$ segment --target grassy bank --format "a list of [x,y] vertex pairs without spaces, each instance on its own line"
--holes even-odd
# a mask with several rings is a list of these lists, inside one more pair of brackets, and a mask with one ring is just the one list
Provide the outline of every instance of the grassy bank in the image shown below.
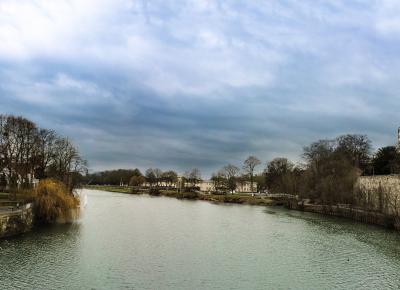
[[[202,200],[207,201],[219,203],[233,203],[237,204],[258,205],[268,206],[275,205],[274,201],[268,198],[260,196],[253,196],[245,194],[232,194],[222,195],[208,194],[189,192],[180,193],[174,190],[160,190],[157,195],[182,199]],[[127,187],[113,186],[93,185],[89,185],[84,188],[91,189],[113,192],[133,194],[137,194],[148,193],[148,191],[141,191],[138,193],[132,193],[131,188]]]
[[126,193],[131,193],[131,188],[127,187],[115,186],[94,185],[88,185],[84,188],[90,189],[107,191],[111,192]]

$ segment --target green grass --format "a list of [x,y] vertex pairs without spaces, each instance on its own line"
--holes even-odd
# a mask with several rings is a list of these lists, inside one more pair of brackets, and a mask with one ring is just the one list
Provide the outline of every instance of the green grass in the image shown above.
[[98,185],[88,185],[84,188],[90,189],[107,191],[111,192],[126,193],[131,193],[131,188],[129,187],[116,186]]

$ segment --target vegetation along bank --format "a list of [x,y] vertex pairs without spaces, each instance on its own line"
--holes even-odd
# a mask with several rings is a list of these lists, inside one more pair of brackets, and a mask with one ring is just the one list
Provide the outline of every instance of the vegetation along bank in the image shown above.
[[60,136],[54,131],[38,127],[35,123],[27,119],[10,115],[0,115],[0,238],[11,236],[29,231],[35,226],[52,223],[70,222],[79,210],[79,200],[75,194],[75,190],[80,184],[87,171],[87,163],[80,155],[78,150],[68,138]]

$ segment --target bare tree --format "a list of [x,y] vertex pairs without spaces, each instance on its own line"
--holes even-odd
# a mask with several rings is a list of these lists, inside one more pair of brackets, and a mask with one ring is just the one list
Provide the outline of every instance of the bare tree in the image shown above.
[[162,176],[162,180],[169,186],[171,186],[177,182],[178,178],[177,173],[174,171],[170,170],[170,171],[163,172]]
[[244,162],[243,168],[246,174],[250,177],[251,191],[253,192],[254,175],[254,171],[257,166],[261,164],[261,161],[255,157],[253,156],[249,156]]
[[27,184],[31,181],[35,168],[35,154],[36,152],[35,147],[38,129],[34,123],[21,117],[7,116],[1,116],[1,129],[0,142],[1,158],[3,166],[2,170],[6,177],[11,188],[15,188],[22,184]]
[[41,129],[38,135],[37,157],[38,157],[37,163],[38,167],[36,171],[36,177],[41,179],[46,177],[46,170],[51,164],[54,160],[56,155],[55,148],[55,141],[59,138],[53,130]]
[[153,169],[153,171],[155,178],[157,186],[159,186],[162,179],[163,173],[161,169],[157,168]]
[[184,173],[184,177],[185,181],[187,181],[190,185],[192,189],[200,182],[201,182],[201,174],[199,169],[198,168],[194,168],[190,171],[188,171]]
[[353,166],[360,168],[361,170],[365,170],[368,165],[370,161],[371,149],[371,142],[369,138],[365,135],[353,134],[346,134],[348,135],[343,135],[336,138],[337,144],[337,150],[341,151],[349,160]]
[[129,182],[129,185],[135,187],[140,187],[146,180],[144,176],[139,176],[133,175],[135,176],[132,176]]
[[145,175],[146,180],[149,184],[151,188],[155,183],[156,183],[157,179],[153,168],[150,168],[146,170]]
[[73,181],[71,178],[75,175],[86,172],[87,162],[81,158],[77,149],[68,139],[59,137],[54,131],[40,129],[31,121],[21,117],[0,115],[0,172],[2,176],[2,183],[7,183],[8,188],[17,188],[21,186],[31,186],[34,178],[39,178],[52,177],[64,182],[71,190],[73,187]]
[[303,182],[302,195],[308,198],[318,200],[325,204],[346,203],[353,203],[354,199],[354,185],[360,173],[360,169],[354,166],[353,162],[343,150],[339,150],[335,140],[322,140],[312,144],[304,149],[304,157],[307,162],[303,176],[304,178]]
[[87,162],[81,158],[77,149],[71,142],[68,138],[57,138],[54,144],[54,151],[55,155],[54,159],[51,163],[49,173],[49,177],[54,177],[62,181],[67,185],[70,190],[72,190],[75,184],[73,182],[73,175],[76,173],[81,173],[86,171]]
[[229,164],[223,168],[223,170],[225,173],[227,185],[227,189],[231,190],[232,195],[237,186],[236,181],[237,176],[240,171],[241,170],[237,167],[231,164]]
[[220,191],[225,191],[226,187],[226,176],[224,171],[223,170],[219,170],[217,173],[213,173],[211,179],[213,183],[215,191],[219,192]]

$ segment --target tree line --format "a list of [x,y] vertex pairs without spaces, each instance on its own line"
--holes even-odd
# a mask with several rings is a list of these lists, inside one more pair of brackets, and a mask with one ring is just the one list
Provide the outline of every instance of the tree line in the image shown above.
[[[146,170],[144,174],[137,168],[132,170],[122,169],[98,172],[87,175],[86,179],[88,184],[105,185],[128,185],[136,187],[140,187],[145,184],[150,187],[158,187],[177,188],[178,176],[177,171],[171,170],[162,171],[160,168],[150,168]],[[256,192],[257,188],[253,184],[255,181],[255,169],[262,162],[253,156],[249,156],[244,162],[242,167],[243,171],[237,166],[230,164],[226,165],[219,171],[213,174],[211,178],[215,189],[220,192],[234,191],[240,183],[250,182],[252,187]],[[181,177],[181,186],[188,190],[199,190],[198,185],[202,180],[201,172],[197,167],[183,173]]]
[[11,115],[0,115],[0,190],[9,190],[30,188],[35,180],[49,178],[57,179],[65,184],[70,191],[75,186],[87,172],[87,163],[80,155],[78,150],[68,138],[58,135],[55,131],[38,127],[35,123],[25,118]]
[[[341,203],[355,203],[354,184],[360,175],[400,174],[400,154],[397,147],[391,146],[383,147],[373,152],[370,139],[366,135],[354,134],[346,134],[327,140],[318,140],[303,148],[302,161],[295,163],[284,157],[279,157],[265,163],[265,167],[260,169],[262,163],[256,156],[249,156],[241,165],[228,164],[212,174],[211,178],[216,192],[234,192],[240,184],[249,183],[252,191],[267,191],[271,193],[284,193],[297,195],[301,197],[319,201],[326,204]],[[118,170],[101,172],[89,175],[89,179],[94,184],[120,185],[121,183],[139,187],[146,183],[151,187],[171,186],[175,185],[178,179],[178,174],[172,170],[163,171],[158,168],[149,168],[143,175],[139,169],[129,170]],[[195,188],[198,183],[202,180],[200,171],[196,168],[184,173],[182,178],[187,187]]]
[[[150,168],[146,170],[144,174],[137,168],[131,170],[125,169],[111,170],[93,173],[86,176],[87,184],[106,185],[112,185],[116,186],[121,185],[127,185],[135,187],[143,186],[145,183],[150,187],[176,187],[176,183],[178,182],[178,175],[176,171],[172,170],[163,171],[158,168]],[[195,187],[201,180],[202,182],[200,169],[194,168],[193,169],[184,173],[182,177],[183,184],[188,187]]]
[[348,134],[329,140],[321,140],[314,142],[308,146],[304,147],[302,157],[302,162],[297,164],[292,162],[286,158],[276,158],[268,162],[264,172],[256,177],[261,187],[267,188],[270,192],[279,193],[286,193],[298,195],[303,198],[307,198],[313,200],[318,201],[324,204],[332,204],[343,203],[357,205],[359,202],[354,186],[357,180],[360,175],[377,175],[400,174],[400,154],[398,149],[394,146],[389,146],[380,148],[373,153],[370,139],[366,135]]

